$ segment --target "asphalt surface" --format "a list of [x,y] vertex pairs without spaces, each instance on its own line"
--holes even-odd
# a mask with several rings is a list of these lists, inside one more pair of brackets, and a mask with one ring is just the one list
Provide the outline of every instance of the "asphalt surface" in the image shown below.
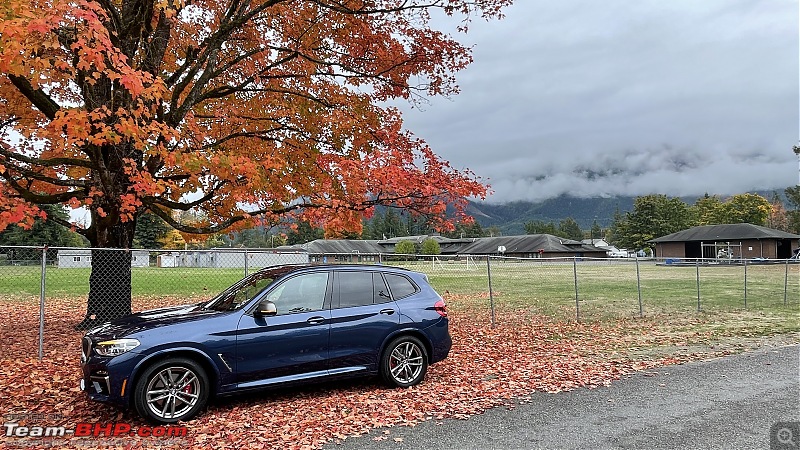
[[702,448],[800,450],[800,346],[792,346],[765,348],[733,356],[660,368],[635,374],[608,387],[576,390],[554,394],[534,393],[530,402],[511,409],[498,408],[465,420],[428,421],[414,427],[398,427],[374,430],[368,435],[326,445],[327,450],[388,449],[505,449],[567,448],[586,449],[621,448],[649,449]]

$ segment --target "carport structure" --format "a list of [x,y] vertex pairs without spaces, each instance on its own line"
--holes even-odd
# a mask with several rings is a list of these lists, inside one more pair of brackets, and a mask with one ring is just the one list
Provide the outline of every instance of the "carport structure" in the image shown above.
[[655,245],[655,257],[660,258],[693,258],[716,259],[723,257],[733,259],[765,258],[770,259],[789,259],[800,244],[800,235],[790,233],[747,223],[699,226],[647,241]]

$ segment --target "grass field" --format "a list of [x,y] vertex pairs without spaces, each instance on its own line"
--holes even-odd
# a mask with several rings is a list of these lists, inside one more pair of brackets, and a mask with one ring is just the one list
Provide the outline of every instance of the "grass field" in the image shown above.
[[[581,320],[599,320],[640,317],[639,293],[641,289],[641,312],[644,317],[689,317],[699,314],[713,322],[713,315],[737,316],[735,322],[751,322],[754,329],[776,332],[800,330],[800,265],[753,265],[745,266],[719,265],[695,267],[661,266],[652,263],[640,264],[638,277],[635,263],[609,261],[580,264],[547,262],[511,262],[492,265],[492,297],[499,321],[503,314],[524,310],[552,317],[557,320],[576,320],[576,306]],[[485,266],[456,270],[446,267],[417,265],[410,268],[428,273],[432,285],[440,292],[450,296],[453,307],[485,309],[489,307],[488,279]],[[698,271],[699,275],[699,313],[698,308]],[[577,303],[575,281],[577,277]]]
[[[575,319],[577,306],[579,316],[586,320],[638,316],[641,310],[644,316],[695,313],[702,312],[749,310],[793,318],[800,308],[800,265],[719,265],[694,267],[660,266],[650,262],[639,264],[638,273],[635,262],[614,260],[581,262],[575,265],[570,261],[501,261],[492,261],[492,297],[496,310],[526,310],[558,319]],[[132,294],[134,298],[167,297],[176,301],[206,299],[244,276],[242,268],[221,269],[203,268],[132,268]],[[450,300],[452,307],[484,310],[489,307],[489,280],[485,263],[457,263],[399,262],[394,264],[426,273],[434,287]],[[46,298],[79,298],[88,295],[90,268],[48,268],[45,283]],[[39,298],[41,268],[28,266],[0,266],[0,296],[8,298]]]

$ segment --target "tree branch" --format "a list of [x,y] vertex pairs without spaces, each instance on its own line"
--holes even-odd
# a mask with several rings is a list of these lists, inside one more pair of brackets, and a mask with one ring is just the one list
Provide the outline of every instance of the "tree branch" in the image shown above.
[[38,109],[50,120],[54,119],[56,114],[61,107],[45,93],[41,88],[35,90],[27,79],[16,75],[8,75],[9,78],[13,85]]

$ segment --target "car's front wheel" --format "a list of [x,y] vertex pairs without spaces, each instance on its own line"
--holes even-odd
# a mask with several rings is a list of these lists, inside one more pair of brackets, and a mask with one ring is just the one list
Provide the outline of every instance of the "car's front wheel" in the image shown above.
[[425,347],[418,339],[412,336],[402,336],[390,342],[383,354],[381,362],[381,376],[388,384],[399,387],[408,387],[413,386],[421,382],[426,373],[428,365],[428,359]]
[[180,420],[187,420],[193,417],[204,407],[208,400],[210,389],[208,378],[202,367],[194,361],[186,358],[171,358],[159,362],[147,368],[137,382],[134,393],[134,404],[137,411],[142,417],[156,423],[174,423]]

